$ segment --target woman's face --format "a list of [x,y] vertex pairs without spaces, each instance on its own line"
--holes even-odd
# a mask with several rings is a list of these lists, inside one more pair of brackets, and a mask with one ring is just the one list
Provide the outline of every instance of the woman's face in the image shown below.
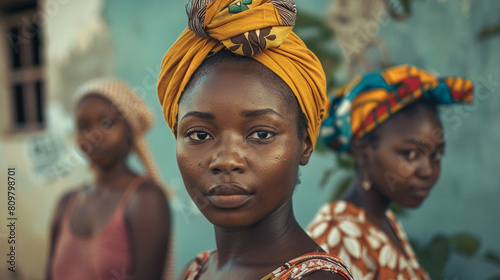
[[415,207],[420,206],[424,199],[428,196],[440,173],[440,160],[444,152],[445,145],[443,135],[443,128],[436,112],[422,104],[416,104],[417,107],[412,109],[412,115],[405,112],[395,115],[384,124],[377,129],[378,143],[375,147],[368,145],[367,162],[367,172],[373,188],[387,198],[405,207]]
[[211,70],[197,79],[196,83],[186,92],[179,106],[176,140],[177,161],[187,190],[196,205],[209,221],[219,227],[232,228],[247,227],[261,220],[290,200],[296,182],[299,164],[306,165],[312,151],[310,140],[298,139],[297,122],[298,105],[284,99],[276,86],[261,79],[256,71],[255,62],[239,62],[225,61],[212,66]]
[[120,113],[113,109],[110,102],[101,97],[91,95],[84,98],[79,104],[76,111],[77,133],[77,141],[80,148],[89,159],[92,165],[104,169],[109,168],[119,161],[125,159],[131,147],[131,136],[129,130]]

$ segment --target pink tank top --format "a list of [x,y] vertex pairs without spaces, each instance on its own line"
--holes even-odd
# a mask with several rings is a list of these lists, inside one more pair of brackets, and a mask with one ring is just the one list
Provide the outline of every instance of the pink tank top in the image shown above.
[[60,230],[54,250],[53,260],[51,265],[52,277],[53,280],[84,280],[93,279],[97,280],[126,279],[130,276],[131,268],[131,259],[130,236],[125,221],[125,209],[134,191],[147,179],[143,177],[139,177],[131,182],[125,191],[118,205],[109,219],[94,235],[87,237],[78,236],[74,234],[71,228],[71,217],[74,211],[78,197],[79,191],[70,198],[61,222]]

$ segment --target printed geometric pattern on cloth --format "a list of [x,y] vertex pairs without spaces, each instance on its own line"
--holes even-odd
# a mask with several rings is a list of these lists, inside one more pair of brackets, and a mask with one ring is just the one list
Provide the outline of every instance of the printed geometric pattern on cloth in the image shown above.
[[245,56],[253,56],[267,48],[279,47],[290,33],[295,23],[296,15],[296,8],[293,0],[225,0],[221,1],[191,0],[187,5],[189,17],[189,29],[195,33],[199,37],[208,39],[211,38],[219,40],[228,49],[237,54]]
[[310,253],[303,255],[288,262],[284,265],[263,278],[260,280],[296,280],[301,279],[305,276],[318,271],[324,271],[343,276],[343,278],[351,280],[354,279],[347,267],[341,259],[326,253],[316,252],[314,253]]
[[215,250],[211,250],[209,251],[205,251],[198,254],[195,259],[190,265],[187,270],[185,280],[195,280],[199,278],[203,272],[204,267],[207,262],[212,254],[216,251]]
[[[347,280],[352,280],[353,278],[347,267],[340,259],[329,254],[316,252],[303,255],[288,262],[286,264],[275,270],[260,280],[298,280],[316,271],[326,271],[343,276]],[[206,265],[211,255],[216,251],[213,250],[199,253],[195,259],[188,268],[185,280],[197,280],[203,273],[206,268]]]
[[230,40],[233,45],[227,48],[233,52],[237,52],[241,47],[241,52],[246,56],[252,56],[260,52],[266,48],[268,41],[272,41],[276,39],[276,35],[270,35],[272,27],[268,27],[258,30],[253,30],[237,36],[231,38]]
[[352,204],[344,201],[339,201],[322,206],[307,230],[308,234],[326,251],[337,256],[343,260],[349,268],[354,279],[365,280],[415,280],[430,279],[425,271],[420,265],[413,251],[405,233],[392,211],[388,210],[386,214],[404,250],[404,254],[400,251],[387,235],[370,221],[366,217],[364,209],[359,208]]
[[417,100],[422,98],[438,104],[469,103],[473,100],[473,85],[471,81],[460,77],[448,77],[439,79],[422,70],[410,65],[402,65],[390,68],[382,72],[371,73],[360,76],[355,79],[347,86],[336,94],[332,99],[328,117],[322,124],[321,134],[326,145],[331,148],[340,151],[349,151],[351,137],[359,138],[368,134],[394,114]]

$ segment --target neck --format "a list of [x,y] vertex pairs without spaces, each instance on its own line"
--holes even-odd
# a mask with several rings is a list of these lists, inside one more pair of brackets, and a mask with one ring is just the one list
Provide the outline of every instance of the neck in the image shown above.
[[300,255],[314,250],[315,245],[312,241],[298,224],[293,214],[292,205],[290,200],[264,219],[253,225],[245,228],[235,229],[222,228],[215,226],[215,231],[217,247],[217,267],[221,268],[228,264],[249,267],[270,267],[271,270],[280,266],[291,259]]
[[[118,162],[110,167],[104,168],[95,168],[95,178],[96,186],[100,187],[101,186],[112,186],[117,185],[120,179],[124,179],[132,175],[132,172],[128,168],[124,160]],[[124,185],[120,183],[119,186]]]
[[343,197],[343,199],[354,204],[359,207],[365,209],[366,215],[370,218],[374,220],[380,220],[385,219],[385,213],[389,206],[391,201],[378,191],[377,191],[375,186],[371,186],[371,188],[367,191],[362,188],[361,183],[359,179],[361,177],[356,176],[347,193]]

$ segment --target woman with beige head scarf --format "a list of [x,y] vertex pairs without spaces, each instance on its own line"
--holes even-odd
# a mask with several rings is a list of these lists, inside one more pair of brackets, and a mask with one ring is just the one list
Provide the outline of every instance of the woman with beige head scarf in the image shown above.
[[[121,81],[109,79],[92,80],[84,85],[77,91],[78,101],[76,105],[77,142],[79,147],[88,159],[96,177],[92,184],[69,192],[59,202],[52,221],[51,244],[47,279],[132,279],[160,279],[169,269],[163,264],[167,263],[170,235],[170,210],[160,177],[144,139],[144,133],[152,126],[152,114],[130,87]],[[126,160],[131,151],[135,151],[146,168],[147,175],[138,175],[127,166]]]

